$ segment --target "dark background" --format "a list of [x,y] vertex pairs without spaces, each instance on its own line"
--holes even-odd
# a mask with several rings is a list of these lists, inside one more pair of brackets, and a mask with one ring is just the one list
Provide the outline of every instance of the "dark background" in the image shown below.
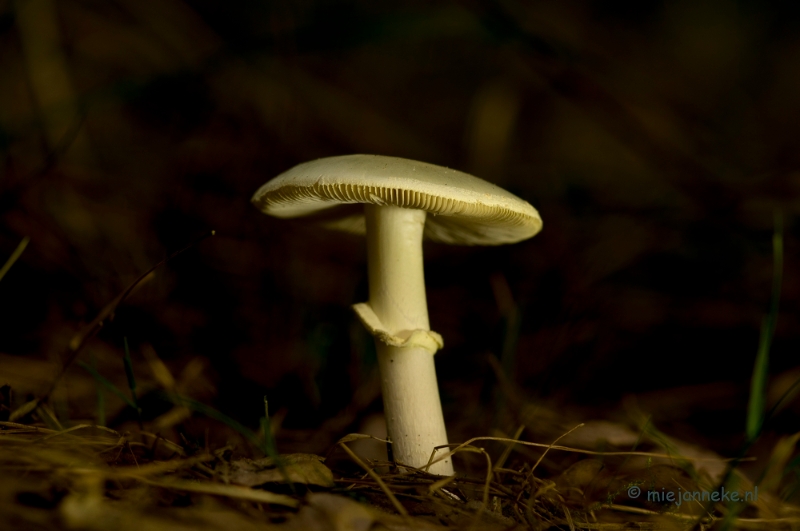
[[[248,202],[259,185],[295,164],[320,157],[361,152],[397,156],[458,168],[496,183],[532,203],[542,215],[545,229],[532,240],[493,249],[426,244],[426,274],[432,328],[444,336],[446,347],[435,356],[452,441],[528,425],[527,439],[550,441],[564,419],[609,418],[628,423],[632,410],[643,411],[662,430],[730,454],[743,442],[747,398],[762,318],[768,310],[773,274],[772,238],[776,213],[783,218],[785,263],[777,330],[771,354],[770,398],[774,402],[800,375],[796,352],[800,349],[797,215],[800,210],[800,12],[794,2],[647,1],[632,11],[625,2],[252,2],[96,0],[0,0],[0,251],[7,257],[25,235],[32,243],[0,284],[0,378],[14,387],[16,406],[47,389],[72,337],[133,280],[165,256],[213,229],[217,232],[149,276],[78,356],[126,391],[121,345],[127,337],[148,423],[170,409],[150,392],[159,387],[157,355],[178,381],[178,390],[256,429],[266,393],[283,449],[321,450],[381,408],[371,342],[348,307],[367,298],[364,239],[322,230],[307,223],[268,218]],[[63,421],[97,420],[96,386],[87,371],[73,364],[52,398],[53,408]],[[120,399],[106,392],[108,424],[119,427],[133,418]],[[800,411],[795,403],[768,425],[769,433],[790,431]],[[203,437],[198,415],[181,423],[163,423],[190,437]],[[510,383],[499,385],[489,355],[501,359]]]

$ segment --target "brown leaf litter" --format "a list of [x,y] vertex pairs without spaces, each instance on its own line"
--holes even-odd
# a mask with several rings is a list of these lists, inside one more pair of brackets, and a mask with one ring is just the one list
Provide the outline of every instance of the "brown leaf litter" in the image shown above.
[[[637,498],[631,492],[686,493],[715,490],[708,473],[699,473],[696,464],[707,458],[680,458],[657,452],[597,452],[571,447],[500,438],[476,438],[451,450],[458,460],[478,459],[486,464],[484,477],[457,476],[444,478],[392,463],[361,460],[345,446],[360,436],[346,436],[328,458],[300,453],[260,459],[236,458],[231,446],[190,454],[182,446],[147,433],[124,433],[84,424],[59,431],[35,425],[0,422],[0,527],[12,529],[129,530],[281,529],[289,530],[462,529],[491,530],[532,529],[608,530],[625,529],[697,530],[720,529],[727,516],[733,529],[795,529],[800,523],[798,508],[782,503],[772,490],[763,488],[756,500],[741,504],[687,502],[678,504],[665,499]],[[545,456],[557,452],[585,456],[549,479],[538,469]],[[735,473],[724,486],[725,490],[751,491],[757,488]],[[506,444],[503,460],[493,464],[489,452],[479,444]],[[535,462],[518,458],[520,447],[540,452]],[[337,465],[336,456],[355,461],[365,472]]]

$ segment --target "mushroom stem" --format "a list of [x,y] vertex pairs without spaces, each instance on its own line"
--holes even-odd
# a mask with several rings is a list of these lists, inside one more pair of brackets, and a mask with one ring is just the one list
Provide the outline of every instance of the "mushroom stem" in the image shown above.
[[[386,332],[399,338],[409,338],[414,331],[430,331],[424,281],[422,242],[426,211],[366,204],[365,209],[368,254],[369,304]],[[422,346],[390,346],[376,337],[376,345],[388,433],[391,439],[394,458],[400,463],[418,467],[426,465],[435,446],[448,444],[438,389],[433,353]],[[451,476],[454,472],[450,458],[430,466],[429,473]]]

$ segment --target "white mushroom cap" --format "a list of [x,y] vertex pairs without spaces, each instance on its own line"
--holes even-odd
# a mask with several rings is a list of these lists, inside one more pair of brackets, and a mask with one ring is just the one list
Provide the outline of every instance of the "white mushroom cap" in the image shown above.
[[389,205],[426,211],[430,214],[425,225],[425,237],[436,242],[470,245],[492,245],[514,243],[531,237],[542,229],[542,219],[532,205],[512,194],[486,181],[468,174],[436,165],[400,158],[375,155],[349,155],[319,159],[295,166],[265,184],[254,194],[252,201],[262,212],[281,218],[288,218],[317,214],[326,214],[323,219],[327,227],[360,234],[366,233],[363,211],[344,208],[340,205],[364,204]]

